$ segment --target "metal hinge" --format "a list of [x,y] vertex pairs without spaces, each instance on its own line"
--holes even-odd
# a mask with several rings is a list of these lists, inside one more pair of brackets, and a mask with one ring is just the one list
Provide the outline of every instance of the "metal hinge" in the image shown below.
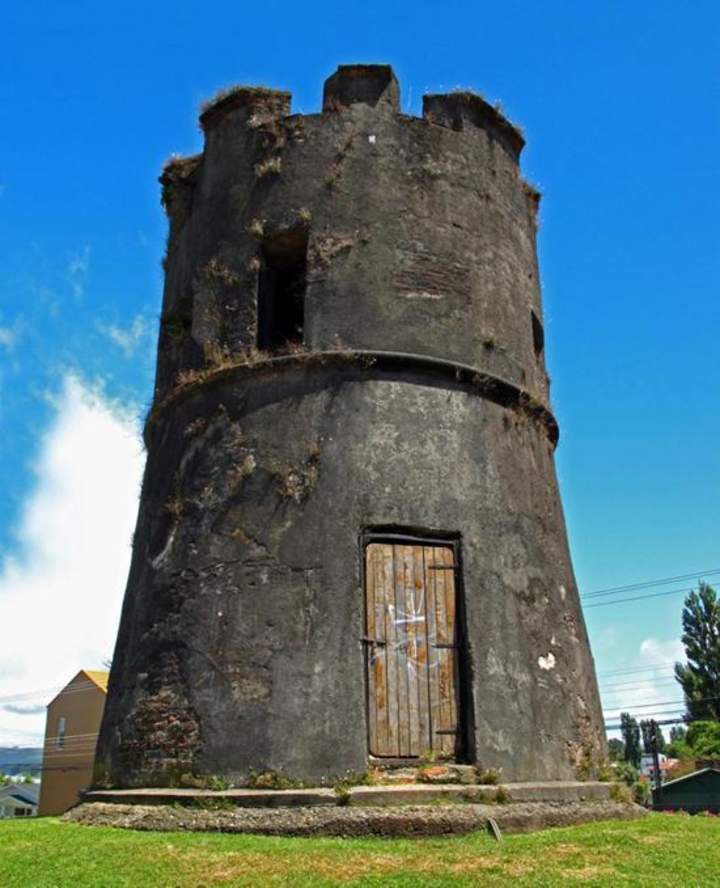
[[453,571],[458,570],[459,565],[454,564],[450,565],[429,565],[427,569],[430,570],[451,570]]
[[386,641],[374,638],[364,636],[360,639],[364,644],[368,644],[382,646],[386,646]]
[[457,735],[458,731],[457,727],[452,729],[439,729],[434,732],[437,735]]

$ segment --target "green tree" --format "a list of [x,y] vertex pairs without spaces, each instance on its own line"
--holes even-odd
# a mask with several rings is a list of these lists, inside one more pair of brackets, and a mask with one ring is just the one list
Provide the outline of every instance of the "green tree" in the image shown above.
[[661,726],[658,725],[656,729],[657,737],[658,753],[666,753],[667,749],[667,743]]
[[689,727],[687,733],[687,743],[693,754],[697,756],[712,758],[720,758],[720,723],[716,721],[695,721]]
[[701,582],[697,590],[690,593],[685,600],[682,616],[683,633],[682,638],[686,654],[687,664],[675,663],[675,676],[683,688],[688,721],[705,720],[720,721],[720,603],[714,590],[709,584]]
[[637,720],[628,713],[621,713],[620,718],[620,728],[623,739],[625,749],[624,754],[625,761],[629,762],[637,768],[640,764],[641,759],[640,730]]
[[[648,754],[652,753],[652,720],[641,720],[640,727],[643,743],[643,751]],[[657,741],[657,747],[658,753],[664,753],[666,749],[665,739],[660,726],[656,724],[655,729],[655,733]]]
[[680,741],[684,742],[686,738],[687,734],[687,729],[683,726],[678,725],[670,728],[670,742],[673,743]]
[[613,738],[608,741],[608,752],[610,760],[614,762],[624,761],[624,753],[625,749],[623,741],[617,738]]
[[670,728],[670,741],[666,749],[667,754],[672,758],[683,759],[689,758],[692,754],[686,742],[687,730],[684,726],[675,726]]
[[638,770],[632,763],[625,761],[616,764],[614,769],[617,779],[623,781],[627,786],[632,787],[637,782],[639,775]]

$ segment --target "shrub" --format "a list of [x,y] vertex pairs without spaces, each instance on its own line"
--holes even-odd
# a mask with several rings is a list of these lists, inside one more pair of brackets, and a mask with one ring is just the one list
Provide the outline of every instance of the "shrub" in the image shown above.
[[282,170],[282,159],[279,157],[270,157],[255,165],[255,175],[257,179],[262,178],[268,175],[279,175]]
[[626,761],[624,762],[619,762],[615,764],[615,772],[617,779],[622,781],[627,785],[631,787],[638,781],[639,773],[637,768],[631,763]]
[[631,789],[627,784],[620,782],[615,782],[610,787],[610,798],[615,801],[627,804],[633,801],[633,794]]
[[499,784],[502,778],[502,773],[501,769],[489,768],[485,769],[477,769],[477,783],[484,785],[495,785]]
[[304,783],[300,780],[291,777],[281,772],[275,771],[256,772],[252,771],[246,785],[248,788],[276,790],[283,790],[303,787]]
[[632,787],[634,800],[637,803],[646,806],[650,803],[652,796],[650,784],[647,780],[641,779],[635,782]]
[[210,775],[206,780],[207,789],[214,791],[223,791],[232,788],[232,783],[224,777],[219,775]]

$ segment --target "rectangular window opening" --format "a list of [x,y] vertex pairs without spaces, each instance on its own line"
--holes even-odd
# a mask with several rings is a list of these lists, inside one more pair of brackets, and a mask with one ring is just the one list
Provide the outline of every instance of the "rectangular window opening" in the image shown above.
[[544,332],[542,324],[534,311],[531,311],[531,320],[533,343],[534,352],[537,359],[538,359],[542,356],[544,347]]
[[304,311],[307,269],[307,248],[308,238],[307,229],[303,227],[289,230],[266,240],[262,250],[262,263],[258,284],[258,348],[265,350],[276,350],[303,343]]
[[56,742],[56,746],[58,749],[63,748],[65,744],[66,722],[65,717],[59,717],[57,727]]

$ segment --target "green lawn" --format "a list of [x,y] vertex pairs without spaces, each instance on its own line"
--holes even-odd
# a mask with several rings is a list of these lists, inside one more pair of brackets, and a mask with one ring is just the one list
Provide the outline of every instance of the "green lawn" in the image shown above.
[[364,886],[517,885],[547,886],[568,885],[700,886],[720,885],[720,818],[654,814],[641,821],[602,823],[507,837],[501,846],[484,833],[444,839],[409,840],[371,839],[293,839],[215,834],[147,833],[63,823],[53,818],[0,822],[0,887],[5,888],[49,888],[53,886],[134,886],[250,886],[283,885],[299,886],[360,885]]

